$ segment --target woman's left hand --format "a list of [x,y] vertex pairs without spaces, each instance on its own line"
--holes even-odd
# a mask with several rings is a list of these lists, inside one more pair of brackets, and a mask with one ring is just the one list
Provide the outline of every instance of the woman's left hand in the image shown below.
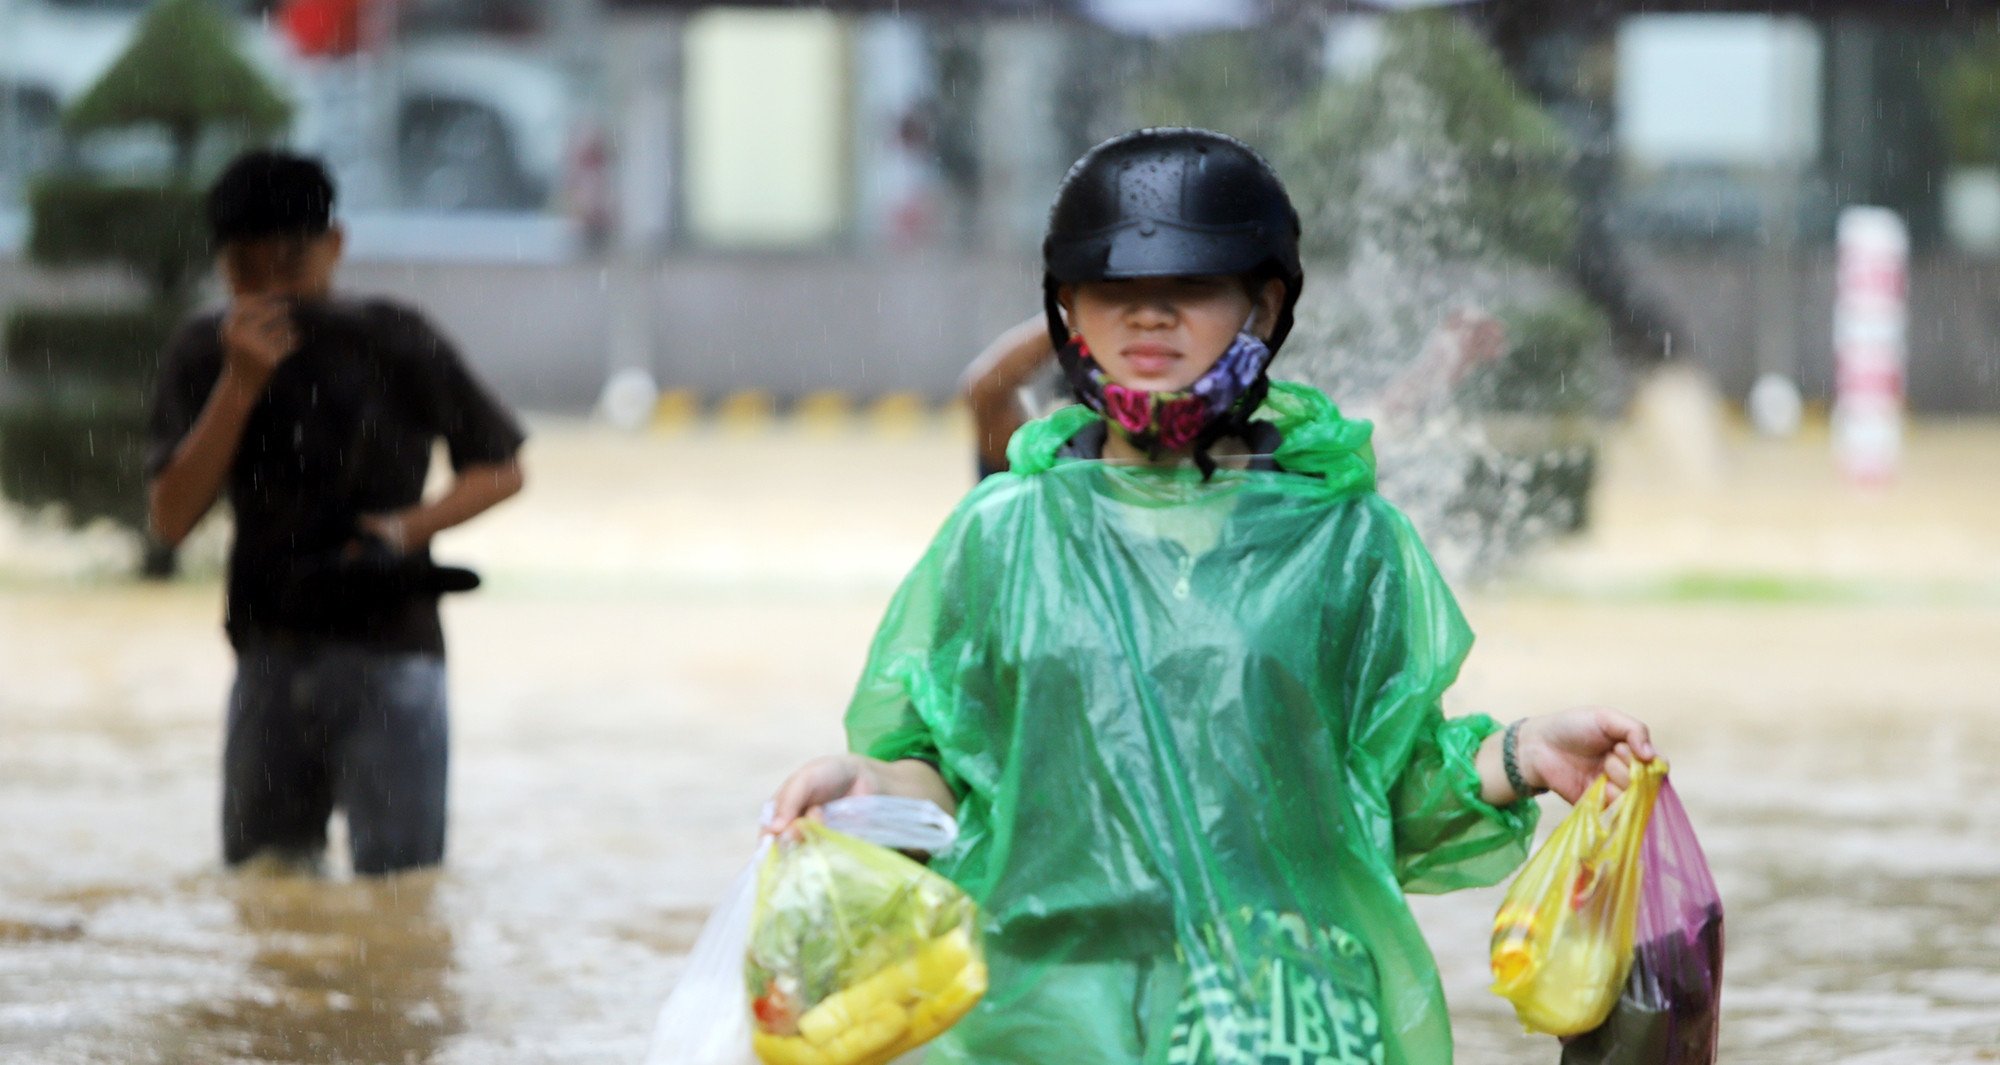
[[1574,804],[1600,773],[1609,776],[1607,801],[1622,792],[1630,783],[1630,764],[1635,760],[1650,761],[1658,756],[1645,724],[1617,710],[1592,707],[1527,718],[1523,721],[1517,738],[1517,763],[1524,779],[1532,786],[1547,788]]

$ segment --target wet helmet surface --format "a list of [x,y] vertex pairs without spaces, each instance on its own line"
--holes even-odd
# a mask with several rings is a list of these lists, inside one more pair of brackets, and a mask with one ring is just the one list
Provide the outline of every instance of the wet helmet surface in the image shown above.
[[1088,151],[1070,170],[1057,191],[1044,244],[1045,300],[1051,334],[1060,348],[1069,334],[1058,310],[1057,291],[1062,284],[1146,277],[1261,274],[1281,279],[1287,292],[1269,344],[1275,351],[1292,325],[1292,312],[1302,284],[1298,216],[1274,170],[1252,148],[1225,135],[1201,129],[1162,128],[1140,130],[1107,140]]

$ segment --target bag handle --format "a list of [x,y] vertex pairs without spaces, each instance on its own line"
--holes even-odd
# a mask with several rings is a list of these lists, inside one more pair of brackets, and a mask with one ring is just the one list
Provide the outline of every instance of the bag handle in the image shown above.
[[[826,828],[892,850],[934,854],[944,851],[955,841],[958,831],[956,820],[930,800],[883,795],[866,795],[836,799],[821,806],[821,818]],[[775,806],[767,802],[760,816],[760,824],[770,825]]]

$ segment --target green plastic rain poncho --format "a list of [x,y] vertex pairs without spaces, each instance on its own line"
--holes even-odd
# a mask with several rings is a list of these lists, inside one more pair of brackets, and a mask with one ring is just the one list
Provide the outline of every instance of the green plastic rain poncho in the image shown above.
[[1451,1060],[1451,1036],[1434,962],[1401,895],[1496,883],[1523,860],[1536,818],[1533,802],[1498,809],[1481,802],[1473,753],[1496,726],[1487,716],[1443,718],[1439,701],[1469,649],[1472,634],[1407,519],[1374,493],[1369,423],[1345,420],[1321,392],[1277,383],[1260,414],[1280,428],[1279,471],[1152,469],[1057,458],[1060,448],[1097,414],[1073,406],[1022,429],[1009,448],[1015,472],[988,479],[958,506],[891,604],[846,720],[853,749],[881,759],[931,759],[959,798],[960,838],[932,864],[981,903],[992,987],[984,1002],[932,1048],[928,1063],[988,1062],[1440,1065]]

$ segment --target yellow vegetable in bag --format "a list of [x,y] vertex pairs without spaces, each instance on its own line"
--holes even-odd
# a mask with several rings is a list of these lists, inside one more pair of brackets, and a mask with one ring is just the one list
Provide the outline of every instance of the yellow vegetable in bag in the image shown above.
[[975,1005],[986,989],[986,971],[977,946],[976,907],[955,885],[894,851],[850,837],[817,822],[800,821],[796,840],[780,841],[764,858],[746,956],[745,975],[753,1015],[752,1049],[767,1065],[881,1065],[941,1035]]
[[1598,1028],[1616,1002],[1631,963],[1642,874],[1642,846],[1655,801],[1668,768],[1664,760],[1632,763],[1631,786],[1606,810],[1607,779],[1600,776],[1515,879],[1497,912],[1491,946],[1492,991],[1510,1000],[1527,1029],[1565,1037]]

